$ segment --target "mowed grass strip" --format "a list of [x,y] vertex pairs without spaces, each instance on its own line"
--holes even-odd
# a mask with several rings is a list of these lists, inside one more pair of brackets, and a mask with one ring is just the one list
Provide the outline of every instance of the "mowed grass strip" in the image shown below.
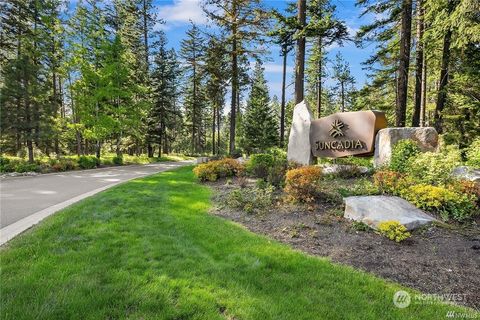
[[401,287],[356,270],[298,252],[264,237],[256,235],[233,223],[208,214],[210,203],[210,188],[197,184],[189,167],[136,180],[120,185],[74,205],[49,218],[32,230],[18,237],[2,248],[0,253],[1,263],[1,319],[245,319],[443,319],[449,310],[469,311],[463,308],[444,305],[412,305],[404,309],[396,308],[392,302],[393,293]]

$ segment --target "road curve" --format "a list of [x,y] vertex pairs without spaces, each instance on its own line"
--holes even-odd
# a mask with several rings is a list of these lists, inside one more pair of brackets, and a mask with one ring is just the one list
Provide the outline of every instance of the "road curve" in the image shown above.
[[0,245],[37,223],[47,216],[73,203],[120,183],[136,178],[145,176],[186,165],[192,164],[192,161],[181,161],[179,162],[162,162],[143,165],[135,165],[103,168],[88,170],[67,172],[34,176],[12,177],[3,178],[0,182]]

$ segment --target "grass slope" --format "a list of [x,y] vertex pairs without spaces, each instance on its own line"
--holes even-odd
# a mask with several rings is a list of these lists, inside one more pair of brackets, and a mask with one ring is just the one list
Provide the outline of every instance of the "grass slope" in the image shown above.
[[466,311],[461,308],[443,305],[425,306],[413,305],[405,309],[397,309],[392,302],[392,296],[400,287],[361,272],[301,253],[263,237],[251,233],[235,224],[208,214],[210,189],[195,183],[190,166],[123,184],[78,203],[47,219],[41,225],[12,241],[0,251],[1,265],[1,319],[263,319],[443,319],[448,310]]

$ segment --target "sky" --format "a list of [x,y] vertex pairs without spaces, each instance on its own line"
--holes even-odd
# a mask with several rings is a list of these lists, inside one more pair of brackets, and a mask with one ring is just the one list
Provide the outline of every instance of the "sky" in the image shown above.
[[[165,20],[166,24],[159,26],[166,34],[170,46],[178,50],[191,21],[195,22],[201,26],[209,24],[200,6],[201,0],[154,0],[155,9],[159,17]],[[344,58],[350,65],[351,71],[356,80],[356,87],[359,88],[367,81],[366,71],[362,69],[362,62],[366,60],[372,53],[375,46],[371,45],[363,49],[358,48],[351,42],[345,42],[343,46],[333,45],[327,49],[328,53],[328,58],[333,61],[337,52],[341,52]],[[270,96],[276,95],[280,98],[281,92],[282,61],[279,51],[279,47],[272,44],[268,46],[270,52],[267,56],[264,63],[265,71],[265,76],[268,82]],[[341,20],[345,21],[350,34],[354,35],[361,25],[371,22],[371,17],[364,17],[360,18],[361,8],[355,7],[355,0],[331,0],[332,4],[336,6],[337,17]],[[275,8],[281,10],[286,6],[287,1],[283,0],[266,0],[262,3],[268,8]],[[288,66],[287,83],[293,81],[294,51],[291,51],[288,61]],[[293,94],[293,84],[287,87],[287,94],[290,98]],[[328,87],[334,85],[334,81],[327,78],[324,84]],[[331,63],[327,64],[327,73],[331,74]]]

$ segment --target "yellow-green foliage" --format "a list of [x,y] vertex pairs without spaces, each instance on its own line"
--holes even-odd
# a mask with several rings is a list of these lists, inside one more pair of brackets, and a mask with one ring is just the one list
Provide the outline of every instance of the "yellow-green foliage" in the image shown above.
[[475,198],[473,195],[465,193],[460,193],[453,190],[442,187],[423,184],[414,185],[402,191],[402,197],[403,197],[417,206],[417,207],[440,214],[443,219],[446,220],[453,219],[458,221],[462,221],[469,218],[478,213],[478,211],[475,205]]
[[461,157],[460,152],[457,148],[449,147],[444,149],[441,153],[435,153],[431,152],[421,153],[410,159],[407,164],[406,173],[417,182],[427,184],[440,185],[448,183],[452,179],[451,176],[453,169],[461,164]]
[[396,242],[400,242],[410,237],[411,235],[407,230],[405,226],[401,224],[397,221],[386,221],[379,224],[378,229],[380,233],[391,240],[395,241]]
[[317,166],[305,166],[299,168],[288,170],[286,174],[285,186],[284,190],[288,196],[290,200],[294,201],[305,202],[313,202],[317,197],[319,193],[319,185],[322,172],[321,168]]
[[480,138],[477,138],[477,139],[473,141],[469,148],[468,148],[466,153],[467,159],[467,165],[472,166],[476,168],[480,168]]
[[202,181],[215,181],[220,178],[236,176],[241,176],[244,172],[244,166],[237,161],[233,159],[229,158],[224,158],[226,159],[216,160],[201,164],[197,166],[193,169],[194,174]]

